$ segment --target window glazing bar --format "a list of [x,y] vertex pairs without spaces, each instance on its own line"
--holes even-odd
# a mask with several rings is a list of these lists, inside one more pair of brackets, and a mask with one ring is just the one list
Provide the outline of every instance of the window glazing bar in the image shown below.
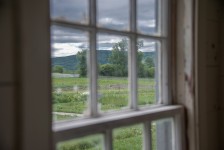
[[[137,94],[137,59],[137,38],[136,34],[135,34],[131,36],[130,40],[131,44],[130,42],[129,60],[128,68],[129,72],[129,96],[130,108],[136,110],[138,109]],[[136,0],[130,0],[130,28],[132,32],[136,33]]]
[[[94,117],[98,116],[97,101],[97,79],[98,75],[97,70],[97,62],[96,45],[96,30],[93,28],[90,32],[90,43],[89,60],[88,58],[89,62],[88,63],[90,67],[89,66],[89,71],[90,89],[89,106],[89,110],[90,116]],[[90,0],[90,20],[90,25],[92,26],[96,26],[96,0]]]
[[104,150],[113,150],[113,143],[112,130],[106,130],[106,131],[104,135]]
[[148,121],[144,123],[144,128],[143,132],[144,130],[143,136],[144,134],[144,144],[143,147],[144,145],[143,149],[146,150],[152,150],[152,140],[151,125],[151,121]]

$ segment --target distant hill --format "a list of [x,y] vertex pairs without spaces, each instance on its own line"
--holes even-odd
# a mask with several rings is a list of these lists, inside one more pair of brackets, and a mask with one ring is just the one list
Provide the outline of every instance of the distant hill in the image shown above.
[[[77,69],[77,60],[76,55],[70,55],[72,56],[58,57],[54,57],[50,60],[52,60],[52,67],[56,66],[59,65],[57,66],[62,66],[64,69],[73,71]],[[97,50],[98,60],[99,64],[106,64],[108,63],[108,59],[112,52],[108,50]],[[146,58],[148,56],[154,58],[155,56],[155,52],[144,52],[144,58]]]
[[70,55],[72,56],[59,57],[55,57],[51,59],[52,63],[51,62],[52,66],[52,67],[57,66],[61,66],[65,69],[68,70],[72,70],[72,71],[77,69],[77,65],[75,64],[77,64],[77,60],[76,55]]

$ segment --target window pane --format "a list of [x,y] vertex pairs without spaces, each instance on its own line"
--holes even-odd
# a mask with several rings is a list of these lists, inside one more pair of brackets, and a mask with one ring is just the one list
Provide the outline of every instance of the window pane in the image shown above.
[[172,128],[172,119],[163,119],[161,120],[153,121],[151,125],[152,135],[152,146],[153,150],[173,150],[174,148],[173,146],[174,138],[172,134],[173,133]]
[[113,132],[113,149],[118,150],[142,150],[143,148],[143,129],[142,125],[133,125],[135,126],[124,127],[115,129]]
[[157,8],[158,0],[137,0],[137,26],[138,32],[145,34],[154,34],[158,32],[158,22],[157,13],[158,15]]
[[57,144],[57,150],[103,150],[103,136],[101,135],[91,135],[93,136],[82,137],[84,138],[79,138],[77,139],[64,142],[61,142]]
[[154,40],[144,39],[139,39],[138,42],[137,62],[138,68],[138,104],[141,105],[148,105],[157,104],[159,99],[159,83],[160,79],[158,74],[159,66],[158,60],[159,58],[159,42]]
[[97,17],[98,25],[98,26],[112,29],[121,30],[129,30],[129,0],[97,0],[98,3],[97,4],[98,12],[97,10],[98,19]]
[[98,93],[99,97],[98,102],[99,102],[99,106],[102,111],[117,110],[124,108],[128,106],[128,57],[129,41],[127,37],[116,36],[112,35],[104,34],[98,34],[97,39],[98,37],[97,50],[99,71],[98,84]]
[[85,32],[68,28],[56,26],[51,26],[52,52],[52,86],[53,108],[53,114],[54,120],[62,120],[74,118],[83,116],[83,112],[86,110],[87,106],[88,93],[87,66],[87,62],[86,55],[88,52],[89,47],[88,42],[88,36],[87,32]]
[[89,21],[88,0],[51,0],[51,18],[56,19],[66,20],[69,21],[83,24],[87,24]]

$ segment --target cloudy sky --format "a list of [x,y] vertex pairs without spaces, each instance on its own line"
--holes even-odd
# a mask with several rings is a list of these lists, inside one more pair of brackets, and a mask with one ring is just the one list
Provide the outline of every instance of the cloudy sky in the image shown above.
[[[89,45],[88,32],[62,27],[56,26],[52,26],[51,29],[52,51],[52,57],[59,57],[73,55],[82,49],[88,49]],[[119,30],[129,30],[129,0],[97,0],[97,20],[98,26]],[[88,24],[89,17],[89,13],[88,6],[89,8],[88,0],[51,0],[51,18],[58,18],[66,20],[83,24]],[[137,17],[138,31],[143,33],[148,34],[155,32],[155,0],[137,0]],[[98,42],[97,49],[102,50],[111,50],[114,43],[121,41],[122,38],[128,38],[126,37],[117,36],[105,34],[98,33],[97,38]],[[155,42],[148,40],[144,40],[144,47],[141,48],[142,51],[153,51],[154,49]]]

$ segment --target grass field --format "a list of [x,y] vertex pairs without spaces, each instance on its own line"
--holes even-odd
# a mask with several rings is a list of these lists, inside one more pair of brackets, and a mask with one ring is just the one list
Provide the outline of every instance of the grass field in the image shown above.
[[[85,78],[53,78],[53,112],[66,112],[70,113],[83,114],[87,108],[88,98],[89,93],[88,90],[88,80]],[[127,78],[107,77],[100,77],[98,81],[98,106],[101,111],[105,111],[118,110],[123,109],[128,107],[129,92],[128,89],[128,82]],[[140,78],[138,81],[138,100],[139,98],[138,105],[149,105],[155,103],[155,84],[154,79]],[[60,115],[54,116],[55,120],[59,120],[70,119],[71,117],[64,115]],[[79,116],[81,115],[76,115]]]

